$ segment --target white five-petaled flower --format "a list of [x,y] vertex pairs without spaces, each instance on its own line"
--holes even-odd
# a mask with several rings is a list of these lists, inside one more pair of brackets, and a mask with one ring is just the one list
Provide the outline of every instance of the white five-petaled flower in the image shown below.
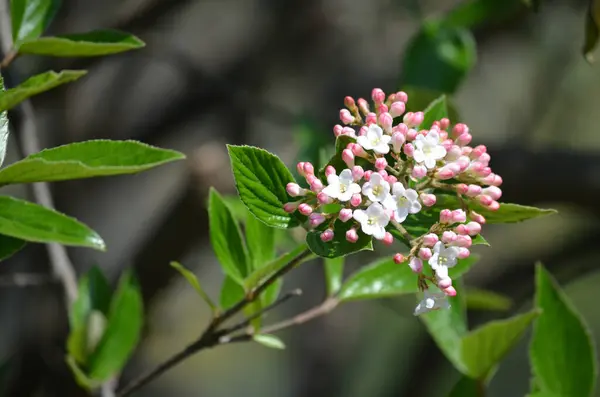
[[405,220],[408,215],[418,213],[422,207],[418,199],[418,193],[412,189],[406,189],[401,182],[395,182],[392,187],[392,194],[387,197],[383,203],[386,208],[394,211],[394,220],[401,223]]
[[366,196],[373,202],[382,202],[388,199],[390,191],[390,186],[388,182],[378,173],[373,173],[370,177],[369,181],[364,183],[362,189],[362,194]]
[[429,169],[435,168],[437,160],[443,159],[446,155],[446,149],[440,145],[438,131],[432,130],[425,135],[418,135],[413,143],[415,150],[413,156],[414,160],[418,163],[423,163]]
[[443,279],[448,278],[448,269],[454,267],[457,263],[457,258],[459,251],[458,247],[451,246],[447,248],[442,241],[438,241],[433,248],[433,254],[428,262],[432,269],[435,270],[436,276],[439,279]]
[[365,135],[359,136],[357,139],[357,143],[361,145],[365,150],[372,150],[379,154],[387,154],[390,149],[389,144],[391,140],[391,136],[384,134],[383,129],[376,124],[371,124],[368,129]]
[[355,210],[353,213],[353,218],[361,224],[361,229],[365,234],[370,235],[379,240],[383,239],[386,233],[385,228],[388,225],[390,218],[383,207],[380,203],[373,203],[365,210]]
[[417,305],[414,312],[414,316],[420,315],[434,310],[445,309],[449,309],[450,305],[445,294],[441,293],[431,293],[427,290],[425,290],[423,298]]
[[323,189],[324,193],[331,198],[335,198],[341,201],[347,201],[351,199],[352,195],[360,193],[361,189],[359,185],[355,183],[350,169],[344,169],[339,176],[335,174],[330,174],[327,178],[328,186]]

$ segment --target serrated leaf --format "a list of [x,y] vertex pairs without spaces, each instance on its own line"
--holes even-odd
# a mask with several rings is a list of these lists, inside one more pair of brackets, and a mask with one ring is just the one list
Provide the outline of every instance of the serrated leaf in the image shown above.
[[176,160],[180,160],[186,158],[183,154],[176,151],[158,148],[136,141],[93,140],[69,144],[41,151],[14,163],[0,170],[0,185],[49,181],[60,181],[96,177],[138,173]]
[[331,296],[337,293],[340,289],[342,285],[343,278],[344,264],[344,258],[342,257],[331,259],[324,259],[324,267],[325,279],[327,295]]
[[423,111],[424,115],[424,120],[419,127],[426,129],[430,129],[434,121],[438,121],[444,118],[448,117],[448,113],[447,100],[445,95],[443,95],[438,98],[429,104],[425,110]]
[[20,239],[2,235],[0,235],[0,261],[7,259],[18,252],[26,246],[26,242]]
[[582,51],[586,60],[590,63],[594,62],[593,51],[596,47],[600,36],[600,0],[589,0],[589,6],[586,14],[585,33],[585,39]]
[[492,291],[480,289],[469,288],[466,292],[466,305],[468,309],[498,311],[508,311],[511,307],[513,303],[510,298]]
[[245,228],[246,241],[250,257],[250,266],[252,271],[266,265],[269,262],[275,258],[275,230],[257,219],[252,213],[246,211],[247,214]]
[[277,337],[273,335],[265,334],[257,334],[253,336],[253,340],[265,346],[270,348],[281,349],[285,349],[285,345],[282,340]]
[[243,287],[230,277],[226,276],[223,282],[220,293],[219,302],[220,307],[225,310],[233,306],[237,303],[244,298],[245,294]]
[[79,70],[65,70],[58,73],[51,71],[36,75],[28,79],[24,82],[16,87],[12,88],[0,93],[0,112],[11,109],[12,108],[28,98],[54,88],[60,85],[75,81],[85,75],[88,72]]
[[235,181],[240,197],[249,210],[260,220],[272,227],[283,228],[290,228],[299,225],[299,219],[296,214],[290,214],[283,210],[284,203],[292,201],[286,191],[286,184],[294,181],[292,174],[278,157],[265,150],[256,147],[227,145]]
[[63,214],[34,203],[7,196],[0,196],[0,234],[32,242],[47,243],[51,241],[65,245],[87,247],[105,251],[105,243],[99,235],[88,227],[75,219]]
[[238,224],[236,223],[230,210],[216,190],[211,188],[209,194],[209,226],[210,238],[213,249],[225,274],[230,277],[240,285],[249,272],[249,267],[247,262],[248,254],[241,235]]
[[[295,258],[301,255],[307,248],[307,244],[301,244],[289,252],[271,261],[267,265],[257,269],[248,276],[244,282],[245,289],[251,290],[258,286],[262,281],[285,266]],[[304,258],[300,263],[310,260],[314,256],[310,255]]]
[[60,5],[60,1],[56,0],[11,0],[10,4],[13,41],[17,44],[24,40],[28,40],[37,38],[43,33],[50,23],[55,15]]
[[143,323],[143,306],[141,294],[137,282],[129,272],[122,276],[118,287],[111,302],[106,330],[99,344],[89,360],[89,377],[95,380],[106,381],[122,370],[138,343]]
[[145,46],[143,41],[131,34],[115,30],[98,30],[85,33],[74,34],[52,37],[43,37],[31,40],[20,42],[17,48],[18,52],[22,54],[32,54],[59,57],[90,57],[114,54],[141,48]]
[[536,307],[542,310],[542,314],[536,321],[534,325],[530,348],[530,359],[535,378],[542,391],[552,393],[564,397],[588,397],[593,395],[596,381],[598,365],[593,341],[588,328],[584,321],[549,273],[539,263],[536,268],[536,292],[535,301]]
[[466,376],[462,376],[456,384],[455,384],[448,397],[481,397],[480,389],[485,386],[480,385],[480,381],[470,378]]
[[206,292],[205,292],[195,274],[193,273],[178,262],[173,261],[169,264],[181,274],[196,291],[201,298],[209,305],[213,312],[216,310],[216,306]]
[[467,29],[445,25],[439,21],[430,20],[423,23],[421,28],[409,43],[404,55],[401,82],[401,86],[405,85],[434,90],[450,94],[455,92],[476,61],[476,45],[472,33]]
[[[338,295],[341,301],[372,299],[415,293],[418,292],[417,276],[410,268],[407,263],[397,264],[391,259],[384,259],[361,268],[347,279],[344,283]],[[478,261],[479,256],[475,255],[469,257],[458,261],[457,265],[449,270],[449,275],[454,279],[458,278],[467,271],[474,264]]]
[[352,226],[351,222],[344,223],[338,220],[334,223],[334,236],[332,240],[327,242],[323,242],[320,237],[322,231],[316,230],[309,231],[306,236],[306,241],[309,248],[315,255],[326,258],[334,258],[344,256],[364,250],[373,250],[372,241],[372,237],[363,233],[359,233],[359,239],[354,243],[350,243],[346,238],[346,233]]
[[[5,158],[8,140],[9,134],[9,123],[7,113],[7,111],[2,111],[0,114],[0,166],[2,166]],[[0,93],[5,91],[2,74],[0,76]]]
[[507,319],[489,322],[463,337],[461,345],[461,356],[464,367],[463,371],[467,375],[477,379],[485,379],[490,372],[519,341],[533,320],[540,314],[535,310],[530,312]]

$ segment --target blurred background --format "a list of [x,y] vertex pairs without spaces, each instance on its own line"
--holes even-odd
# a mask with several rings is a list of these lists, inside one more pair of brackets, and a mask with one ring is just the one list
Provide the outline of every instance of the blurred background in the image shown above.
[[[101,59],[59,59],[24,57],[13,64],[11,77],[18,81],[44,70],[89,68],[89,75],[78,82],[34,98],[39,134],[44,147],[94,138],[132,139],[185,152],[189,159],[139,175],[52,184],[58,209],[78,218],[102,234],[109,248],[106,254],[77,248],[69,251],[79,274],[97,263],[114,281],[126,267],[134,267],[141,281],[147,318],[142,342],[123,376],[122,383],[158,364],[197,337],[209,319],[209,311],[182,278],[167,264],[177,259],[194,271],[212,295],[217,297],[223,276],[210,247],[205,204],[209,185],[228,195],[235,193],[225,143],[248,144],[265,147],[290,164],[313,147],[334,144],[332,131],[345,95],[368,97],[374,86],[392,92],[407,84],[448,92],[461,119],[470,126],[475,142],[488,145],[494,171],[503,176],[503,201],[556,208],[561,214],[521,224],[487,226],[484,235],[493,247],[477,247],[483,258],[466,277],[466,285],[502,293],[514,302],[508,311],[468,311],[471,326],[527,308],[533,293],[533,264],[540,259],[553,272],[600,340],[599,288],[600,140],[600,65],[590,66],[581,55],[587,0],[547,0],[536,14],[516,0],[480,1],[469,11],[476,22],[454,18],[465,26],[440,39],[415,40],[425,19],[441,18],[462,1],[374,0],[65,0],[48,34],[61,34],[115,27],[135,34],[148,43],[143,50]],[[141,390],[137,396],[268,397],[413,397],[446,396],[458,376],[412,313],[414,297],[345,304],[327,316],[281,333],[287,350],[271,350],[257,344],[236,344],[202,352]],[[24,287],[14,284],[15,273],[49,274],[48,259],[43,245],[31,245],[0,267],[0,354],[3,396],[82,396],[64,362],[64,341],[67,325],[58,283]],[[269,323],[317,305],[324,296],[321,261],[311,261],[287,277],[284,289],[301,288],[305,293],[269,315]],[[527,392],[530,378],[525,339],[499,368],[490,388],[489,397],[522,396]],[[348,272],[375,259],[361,254],[348,259]],[[19,159],[17,133],[10,138],[7,163]],[[2,191],[24,197],[29,193],[20,186]],[[442,87],[430,87],[428,80],[442,79]],[[407,53],[420,59],[407,67]]]

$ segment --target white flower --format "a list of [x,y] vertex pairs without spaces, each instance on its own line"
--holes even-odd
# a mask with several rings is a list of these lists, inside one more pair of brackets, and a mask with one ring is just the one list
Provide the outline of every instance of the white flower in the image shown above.
[[360,223],[362,232],[368,235],[372,235],[375,239],[381,240],[384,238],[386,233],[385,228],[388,225],[390,218],[386,213],[382,205],[378,203],[373,203],[368,207],[366,211],[362,210],[355,210],[353,214],[354,219]]
[[379,154],[384,154],[388,153],[390,149],[389,144],[391,140],[391,136],[384,134],[383,129],[376,124],[371,124],[368,129],[365,135],[359,136],[356,141],[366,150],[372,150]]
[[392,194],[387,197],[383,204],[386,208],[394,211],[394,220],[401,223],[405,220],[408,215],[418,213],[422,207],[418,199],[418,193],[412,189],[405,189],[401,182],[395,182],[392,187]]
[[439,134],[434,130],[430,130],[426,136],[422,135],[417,136],[413,143],[415,149],[413,157],[417,163],[424,163],[427,168],[431,169],[435,167],[437,160],[443,159],[446,155],[446,149],[439,144]]
[[447,248],[442,241],[438,241],[433,248],[433,254],[428,262],[431,267],[436,273],[436,277],[439,279],[443,279],[448,278],[448,269],[454,267],[457,263],[457,256],[459,252],[458,247],[451,246]]
[[419,302],[415,309],[414,314],[415,316],[423,314],[429,312],[433,310],[446,309],[450,308],[450,305],[445,294],[441,293],[430,293],[427,289],[424,293],[423,299]]
[[390,185],[381,175],[377,173],[372,173],[369,181],[364,183],[362,189],[362,194],[366,196],[373,202],[382,202],[389,197],[390,189]]
[[349,201],[353,194],[360,193],[361,189],[359,185],[354,182],[351,170],[349,169],[344,169],[339,176],[331,173],[327,178],[328,186],[322,190],[326,195],[332,198],[336,198],[341,201]]

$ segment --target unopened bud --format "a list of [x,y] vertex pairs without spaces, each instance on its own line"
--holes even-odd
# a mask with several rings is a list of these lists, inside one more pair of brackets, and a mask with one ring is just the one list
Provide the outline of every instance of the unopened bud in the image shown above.
[[457,234],[451,231],[444,231],[442,235],[441,241],[447,244],[454,242],[457,238],[458,237]]
[[405,153],[407,157],[413,157],[414,153],[415,150],[413,145],[410,143],[406,143],[403,148],[404,152]]
[[370,112],[368,102],[363,98],[359,98],[358,101],[358,106],[362,114],[365,116]]
[[312,227],[316,227],[323,223],[326,219],[322,214],[312,212],[309,217],[309,222]]
[[471,211],[469,215],[470,218],[474,221],[482,225],[486,223],[485,217],[478,213],[474,211]]
[[495,186],[490,186],[482,190],[482,193],[487,195],[491,197],[494,200],[498,200],[502,196],[502,192],[501,189]]
[[482,227],[481,226],[478,222],[472,221],[468,223],[467,222],[466,226],[468,230],[468,234],[472,236],[478,235],[481,231]]
[[459,123],[454,126],[452,130],[452,136],[453,138],[457,138],[463,134],[465,133],[469,133],[469,129],[468,126],[462,123]]
[[409,266],[413,272],[417,273],[421,273],[423,268],[423,264],[422,260],[416,257],[413,257],[409,262]]
[[342,131],[344,127],[338,124],[336,124],[333,128],[333,132],[335,137],[337,137],[342,134]]
[[298,210],[301,214],[306,216],[310,215],[313,211],[313,208],[309,205],[305,203],[303,203],[298,206]]
[[353,116],[352,115],[348,109],[341,109],[339,114],[341,122],[345,124],[350,124],[354,122],[355,121],[355,117]]
[[398,264],[402,264],[405,260],[405,257],[400,253],[396,253],[393,257],[393,259],[394,263]]
[[436,196],[433,194],[428,194],[424,193],[420,195],[421,202],[422,202],[424,206],[429,207],[435,205],[436,201]]
[[332,229],[328,229],[321,233],[320,238],[323,242],[327,242],[331,241],[334,237],[334,233]]
[[288,194],[292,197],[296,197],[306,195],[307,192],[306,189],[301,188],[298,184],[290,182],[286,186],[286,190]]
[[400,101],[396,101],[391,104],[389,112],[391,116],[395,118],[400,116],[405,112],[406,106],[404,102]]
[[393,244],[394,240],[394,239],[391,233],[387,232],[386,232],[382,241],[384,244],[389,246]]
[[355,164],[354,163],[355,157],[352,151],[348,149],[344,149],[342,152],[342,159],[345,163],[348,168],[352,168]]
[[456,290],[453,286],[446,287],[448,288],[443,289],[443,291],[447,296],[452,297],[456,296],[457,295],[457,291]]
[[336,173],[336,171],[334,167],[330,165],[328,165],[325,170],[325,174],[328,178],[329,175],[335,175]]
[[388,165],[387,161],[384,156],[380,158],[377,158],[376,162],[375,160],[375,168],[379,170],[384,170]]
[[464,133],[457,138],[456,137],[455,143],[459,146],[463,146],[467,145],[471,142],[472,138],[472,136],[468,133]]
[[333,202],[333,198],[332,198],[322,191],[317,194],[317,199],[320,204],[329,204]]
[[353,213],[353,212],[351,209],[345,208],[339,211],[339,218],[342,222],[346,222],[351,219],[352,219]]
[[362,202],[362,198],[361,194],[357,193],[358,194],[354,194],[351,198],[350,203],[353,207],[359,207]]
[[393,119],[389,112],[381,112],[379,118],[379,123],[384,131],[389,134],[391,134],[392,130]]
[[437,235],[433,233],[430,233],[423,236],[423,244],[428,247],[432,247],[437,243],[439,239],[438,235]]
[[420,179],[424,178],[427,174],[427,170],[426,166],[422,165],[415,165],[411,173],[411,176],[416,179]]
[[421,259],[426,261],[430,259],[432,257],[432,253],[431,249],[427,248],[420,248],[418,254]]
[[443,290],[444,290],[452,286],[452,279],[448,277],[438,280],[438,287]]
[[363,178],[364,174],[364,171],[362,167],[360,166],[355,166],[351,168],[352,174],[352,176],[354,181],[357,181]]
[[457,258],[460,259],[465,259],[469,257],[470,255],[470,250],[467,248],[463,247],[459,247],[458,250]]
[[396,93],[395,98],[396,101],[400,101],[405,103],[408,101],[408,97],[407,93],[403,91],[400,91]]
[[386,97],[384,91],[378,88],[376,88],[372,90],[372,92],[371,96],[374,103],[378,105],[383,103],[384,102]]
[[452,211],[452,221],[455,223],[461,223],[466,222],[466,215],[465,211],[461,209],[457,209]]
[[346,232],[346,240],[351,243],[355,243],[357,242],[359,237],[357,233],[356,229],[352,228]]
[[399,131],[397,131],[392,134],[391,145],[392,143],[392,150],[396,153],[400,153],[402,146],[406,140],[405,136]]
[[291,202],[284,204],[283,208],[285,212],[289,213],[293,213],[294,212],[298,209],[299,203],[300,202]]

